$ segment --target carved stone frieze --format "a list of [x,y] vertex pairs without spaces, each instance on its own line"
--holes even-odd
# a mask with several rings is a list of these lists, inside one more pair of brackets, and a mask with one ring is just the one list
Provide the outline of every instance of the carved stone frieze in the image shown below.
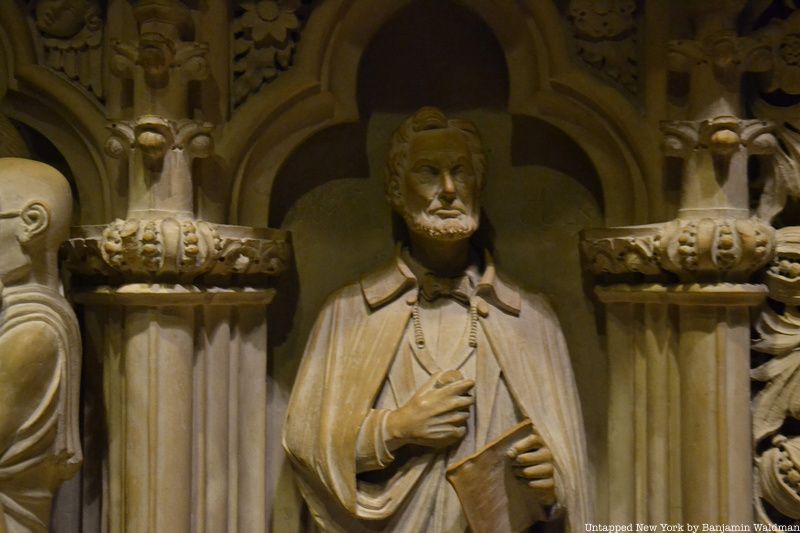
[[234,275],[240,281],[242,277],[275,276],[284,271],[288,265],[291,249],[287,233],[278,230],[260,229],[211,223],[197,220],[168,217],[169,218],[117,220],[106,226],[84,226],[73,230],[73,237],[63,246],[67,265],[76,276],[108,278],[113,281],[179,281],[184,283],[206,277],[209,282],[223,286],[232,282]]
[[97,0],[37,0],[32,11],[32,18],[41,44],[42,64],[64,76],[99,99],[103,98],[103,21],[101,3]]
[[258,92],[263,86],[273,81],[292,66],[296,47],[300,37],[300,32],[310,9],[310,2],[298,0],[259,0],[242,2],[232,26],[234,54],[233,61],[233,78],[232,105],[237,108],[251,95]]
[[585,62],[624,87],[629,92],[634,94],[638,92],[638,65],[635,22],[636,0],[572,0],[569,5],[568,18],[571,21],[579,56]]
[[772,256],[774,245],[774,229],[760,219],[702,218],[698,219],[677,219],[667,223],[644,226],[612,228],[585,232],[582,247],[587,264],[595,274],[626,274],[637,273],[649,276],[657,276],[668,272],[676,274],[682,280],[701,280],[738,281],[767,264]]

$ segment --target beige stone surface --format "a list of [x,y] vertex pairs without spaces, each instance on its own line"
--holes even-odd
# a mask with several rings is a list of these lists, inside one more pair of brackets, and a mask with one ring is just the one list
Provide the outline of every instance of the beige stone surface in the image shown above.
[[[35,0],[0,4],[0,153],[46,162],[67,177],[73,197],[73,231],[63,253],[67,295],[80,301],[86,359],[82,380],[84,468],[61,489],[54,511],[56,532],[149,530],[301,532],[311,528],[279,442],[286,408],[305,341],[328,293],[393,258],[393,222],[381,205],[385,141],[402,119],[421,105],[434,104],[477,122],[487,147],[490,178],[483,198],[484,230],[491,224],[494,262],[515,287],[549,297],[566,337],[585,422],[599,521],[750,521],[750,491],[755,492],[755,518],[767,524],[794,519],[796,447],[792,306],[798,302],[792,230],[776,238],[772,229],[797,227],[800,172],[798,40],[800,17],[788,2],[709,2],[414,0],[258,0],[251,2],[159,0]],[[754,368],[754,442],[749,438],[747,360]],[[763,337],[750,355],[747,325],[756,319]],[[754,307],[769,291],[771,314]]]

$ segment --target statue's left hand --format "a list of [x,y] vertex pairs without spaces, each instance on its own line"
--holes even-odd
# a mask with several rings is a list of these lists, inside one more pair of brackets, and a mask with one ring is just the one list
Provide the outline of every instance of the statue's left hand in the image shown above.
[[544,505],[551,505],[556,502],[554,472],[552,461],[552,455],[541,436],[534,433],[517,441],[510,449],[508,454],[514,464],[518,477],[525,479],[529,487],[535,491],[538,501]]

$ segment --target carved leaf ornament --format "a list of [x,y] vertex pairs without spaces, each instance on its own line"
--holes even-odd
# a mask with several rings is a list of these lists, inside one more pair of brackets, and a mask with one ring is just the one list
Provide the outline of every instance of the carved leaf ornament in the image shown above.
[[768,361],[751,371],[751,378],[766,384],[753,400],[753,442],[756,450],[762,449],[765,440],[770,439],[762,453],[756,456],[756,474],[759,481],[756,508],[761,522],[772,523],[758,498],[762,498],[783,515],[790,518],[800,518],[800,436],[786,433],[793,431],[785,426],[787,419],[800,420],[800,310],[797,297],[800,278],[800,227],[787,227],[777,231],[777,254],[766,276],[771,298],[785,303],[782,313],[766,307],[756,323],[757,338],[753,344],[753,350],[774,356]]
[[233,22],[234,44],[234,59],[233,102],[235,107],[244,102],[248,96],[258,91],[263,85],[276,79],[281,72],[288,70],[291,64],[294,51],[298,38],[296,31],[301,27],[301,21],[298,14],[302,6],[300,0],[261,0],[256,2],[243,2],[240,7],[245,11]]

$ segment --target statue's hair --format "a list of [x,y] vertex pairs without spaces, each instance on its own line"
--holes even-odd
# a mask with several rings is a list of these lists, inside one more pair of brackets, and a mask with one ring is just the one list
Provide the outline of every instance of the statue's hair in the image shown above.
[[456,118],[448,118],[439,108],[427,106],[420,109],[402,123],[394,132],[392,136],[386,164],[385,181],[385,189],[387,198],[394,204],[398,199],[399,190],[398,184],[406,169],[408,150],[410,142],[415,134],[426,131],[446,129],[452,129],[458,131],[464,136],[472,156],[473,166],[478,178],[480,187],[484,185],[486,159],[479,133],[475,124],[468,120]]

